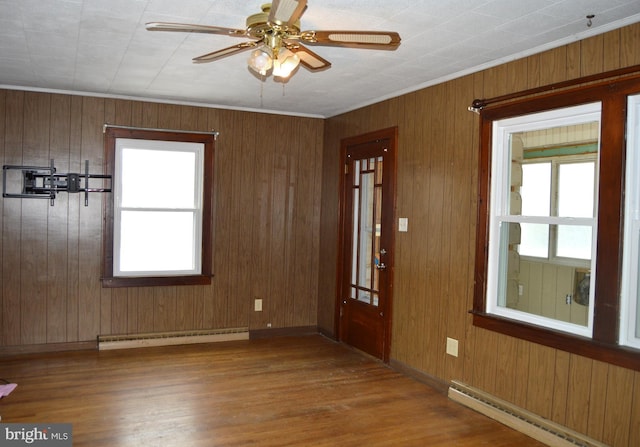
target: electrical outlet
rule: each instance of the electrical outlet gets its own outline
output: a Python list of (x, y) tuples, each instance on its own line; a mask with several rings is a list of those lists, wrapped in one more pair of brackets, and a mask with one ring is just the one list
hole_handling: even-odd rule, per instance
[(446, 353), (455, 357), (458, 357), (458, 340), (447, 337), (446, 342)]
[(254, 311), (259, 312), (260, 312), (263, 310), (262, 303), (262, 299), (256, 298), (254, 301)]

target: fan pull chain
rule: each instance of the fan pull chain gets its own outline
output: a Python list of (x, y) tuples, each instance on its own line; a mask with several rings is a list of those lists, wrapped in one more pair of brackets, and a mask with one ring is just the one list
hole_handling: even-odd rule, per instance
[(260, 107), (263, 108), (263, 93), (264, 81), (261, 81), (260, 84)]

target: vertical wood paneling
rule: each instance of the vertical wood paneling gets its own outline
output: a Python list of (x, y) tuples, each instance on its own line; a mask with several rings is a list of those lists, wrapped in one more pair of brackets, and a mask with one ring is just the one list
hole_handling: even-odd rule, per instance
[(528, 393), (528, 389), (530, 385), (530, 381), (535, 380), (535, 376), (531, 378), (529, 366), (531, 346), (532, 345), (522, 340), (517, 340), (517, 348), (516, 369), (514, 373), (516, 376), (514, 403), (526, 409), (526, 400)]
[(569, 375), (567, 395), (566, 426), (582, 433), (586, 433), (588, 424), (591, 383), (592, 378), (591, 373), (593, 360), (571, 354), (570, 358)]
[(555, 351), (556, 356), (554, 368), (554, 380), (552, 396), (553, 400), (552, 410), (550, 419), (555, 421), (563, 425), (566, 425), (566, 411), (569, 383), (570, 354), (562, 351)]
[(233, 172), (232, 168), (234, 145), (234, 140), (231, 136), (237, 132), (232, 114), (226, 114), (221, 117), (220, 128), (229, 131), (230, 135), (224, 132), (216, 145), (216, 158), (214, 180), (216, 198), (214, 264), (214, 276), (216, 280), (214, 285), (215, 297), (213, 304), (212, 324), (221, 327), (225, 327), (227, 323), (227, 304), (230, 298), (229, 294), (231, 269), (229, 259), (232, 248), (231, 244), (232, 236), (232, 215), (233, 203), (232, 190)]
[[(640, 24), (636, 24), (623, 28), (618, 31), (620, 34), (620, 48), (619, 46), (620, 62), (621, 67), (640, 64), (640, 45), (638, 45), (638, 41), (640, 41)], [(612, 32), (616, 34), (616, 31)]]
[[(427, 347), (436, 343), (434, 332), (424, 326), (429, 320), (425, 317), (429, 312), (424, 283), (424, 276), (427, 270), (428, 232), (419, 230), (427, 227), (428, 219), (428, 208), (417, 205), (422, 203), (427, 204), (429, 195), (430, 177), (428, 156), (428, 151), (424, 150), (425, 142), (423, 136), (429, 130), (425, 128), (427, 121), (419, 119), (424, 113), (423, 107), (431, 102), (420, 96), (426, 96), (427, 92), (420, 94), (412, 106), (418, 122), (416, 131), (420, 139), (415, 141), (407, 150), (413, 152), (409, 157), (410, 163), (409, 167), (410, 171), (408, 179), (413, 179), (410, 196), (413, 202), (403, 217), (412, 216), (408, 220), (409, 246), (422, 246), (426, 250), (408, 250), (409, 256), (408, 266), (409, 276), (409, 294), (412, 298), (408, 306), (409, 318), (409, 332), (407, 341), (411, 354), (411, 360), (424, 369), (426, 361), (426, 355), (429, 351)], [(398, 151), (402, 154), (403, 150), (401, 146)], [(394, 304), (398, 302), (394, 295)], [(403, 269), (399, 266), (397, 270)]]
[(604, 40), (603, 35), (598, 35), (581, 41), (582, 60), (581, 69), (581, 75), (585, 76), (604, 71)]
[[(3, 301), (2, 316), (3, 340), (6, 345), (19, 345), (21, 341), (21, 274), (20, 270), (21, 258), (21, 224), (22, 200), (3, 199), (3, 225), (2, 280)], [(17, 165), (22, 164), (22, 146), (24, 114), (24, 92), (6, 91), (6, 110), (4, 124), (4, 164)]]
[(634, 384), (634, 372), (623, 368), (613, 366), (609, 366), (609, 374), (606, 388), (606, 401), (604, 415), (604, 431), (602, 439), (607, 444), (616, 446), (625, 445), (629, 445), (629, 428), (632, 424), (631, 416), (632, 414), (632, 404)]
[(532, 344), (530, 347), (529, 368), (529, 377), (535, 377), (535, 380), (530, 382), (527, 392), (527, 402), (526, 407), (535, 413), (549, 419), (551, 416), (555, 370), (555, 350), (544, 346)]
[(628, 446), (635, 446), (640, 445), (640, 372), (634, 372), (633, 374), (634, 378), (632, 396), (632, 407), (630, 413), (630, 417), (631, 421), (629, 425), (629, 437)]
[[(68, 223), (69, 201), (68, 194), (59, 194), (54, 206), (48, 207), (47, 237), (47, 291), (46, 316), (47, 320), (46, 341), (50, 343), (67, 342), (67, 306), (68, 266), (66, 262), (60, 262), (68, 259)], [(58, 172), (69, 172), (70, 162), (70, 123), (71, 101), (69, 96), (53, 95), (51, 99), (51, 117), (49, 157), (53, 159)]]
[(620, 31), (615, 31), (603, 35), (603, 67), (604, 71), (609, 71), (617, 69), (621, 67), (620, 48)]
[[(80, 341), (79, 324), (80, 316), (79, 311), (80, 277), (80, 196), (70, 196), (67, 198), (68, 204), (67, 238), (68, 256), (66, 260), (68, 278), (66, 300), (67, 318), (66, 333), (68, 342), (75, 342)], [(82, 134), (82, 108), (83, 98), (73, 95), (70, 99), (70, 127), (69, 143), (70, 147), (69, 162), (69, 171), (74, 172), (80, 172), (81, 166), (80, 158)]]
[(589, 398), (588, 427), (586, 433), (590, 436), (596, 439), (603, 439), (604, 425), (607, 394), (607, 386), (609, 366), (605, 363), (598, 361), (593, 361), (591, 372), (591, 388), (589, 391)]
[[(475, 97), (473, 77), (467, 77), (455, 82), (453, 94), (455, 98), (454, 115), (451, 119), (455, 126), (452, 130), (453, 138), (452, 158), (450, 160), (452, 189), (450, 227), (451, 250), (448, 268), (450, 272), (449, 284), (451, 288), (448, 302), (445, 306), (450, 308), (446, 314), (446, 336), (459, 340), (459, 349), (464, 352), (467, 348), (467, 340), (465, 336), (465, 329), (469, 316), (467, 311), (472, 307), (467, 299), (470, 295), (474, 268), (472, 258), (469, 254), (472, 249), (469, 244), (471, 233), (474, 227), (475, 216), (472, 190), (467, 185), (477, 164), (476, 158), (466, 149), (473, 146), (475, 131), (475, 116), (464, 109), (469, 97)], [(464, 362), (461, 357), (446, 356), (448, 364), (443, 377), (463, 377)]]
[[(260, 150), (256, 138), (255, 132), (258, 114), (252, 113), (238, 116), (239, 128), (242, 137), (239, 141), (238, 149), (234, 151), (233, 172), (233, 201), (236, 205), (233, 218), (236, 235), (234, 239), (235, 245), (232, 251), (235, 253), (233, 268), (234, 274), (234, 290), (236, 290), (236, 303), (233, 307), (236, 311), (231, 317), (233, 326), (248, 326), (248, 314), (253, 311), (252, 286), (254, 273), (251, 268), (252, 246), (251, 229), (257, 224), (253, 200), (254, 182), (256, 170), (259, 169), (255, 164), (256, 151)], [(242, 129), (253, 129), (253, 132), (242, 132)]]
[(271, 179), (274, 153), (268, 149), (276, 144), (273, 131), (277, 118), (269, 116), (261, 116), (257, 123), (256, 134), (262, 135), (259, 146), (256, 151), (255, 190), (254, 205), (257, 221), (253, 229), (253, 245), (255, 252), (255, 257), (252, 263), (255, 272), (252, 293), (253, 298), (263, 299), (263, 312), (251, 312), (250, 328), (265, 328), (271, 321), (271, 313), (274, 305), (270, 291), (271, 281), (270, 267), (272, 263), (278, 263), (282, 261), (271, 245), (272, 211), (272, 203), (271, 198), (274, 194)]
[[(101, 224), (102, 210), (100, 197), (91, 197), (88, 208), (84, 206), (83, 200), (78, 196), (81, 204), (79, 210), (80, 219), (79, 250), (80, 271), (79, 294), (79, 334), (80, 340), (92, 340), (101, 332), (101, 288), (100, 284), (101, 260), (96, 254), (101, 252)], [(83, 169), (84, 160), (89, 160), (91, 169), (101, 173), (103, 168), (102, 127), (104, 123), (105, 104), (103, 99), (84, 97), (82, 107), (82, 118), (80, 160), (80, 165), (79, 169)]]
[[(21, 288), (21, 326), (30, 328), (29, 332), (21, 331), (21, 343), (32, 344), (46, 342), (47, 288), (47, 232), (42, 230), (47, 229), (47, 215), (49, 202), (45, 200), (24, 200), (22, 205), (21, 240), (21, 262), (20, 266), (22, 283)], [(23, 163), (42, 167), (48, 165), (50, 117), (50, 95), (27, 93), (25, 96), (23, 150)], [(32, 256), (33, 253), (40, 253), (42, 256)]]
[(500, 384), (499, 391), (501, 398), (511, 402), (515, 402), (517, 383), (522, 379), (517, 375), (518, 367), (517, 360), (518, 346), (517, 338), (509, 337), (498, 345), (496, 355), (502, 360), (497, 364), (496, 375), (496, 382)]
[[(412, 214), (410, 209), (413, 190), (410, 179), (414, 177), (412, 172), (409, 172), (409, 156), (415, 156), (415, 152), (403, 148), (411, 148), (419, 141), (418, 132), (415, 95), (408, 95), (399, 99), (401, 114), (399, 118), (405, 125), (403, 131), (398, 136), (397, 166), (397, 181), (396, 188), (397, 194), (396, 205), (398, 218)], [(409, 343), (412, 319), (410, 307), (406, 306), (394, 306), (392, 316), (391, 357), (408, 364), (410, 350)], [(408, 246), (407, 239), (411, 238), (413, 233), (404, 233), (396, 232), (395, 243), (394, 295), (405, 296), (410, 295), (409, 287), (411, 279), (410, 273), (411, 263), (407, 255), (411, 251), (404, 248)]]

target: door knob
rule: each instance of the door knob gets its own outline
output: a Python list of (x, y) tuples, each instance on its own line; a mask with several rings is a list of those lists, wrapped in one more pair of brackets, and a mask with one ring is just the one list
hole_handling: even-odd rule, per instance
[(386, 265), (384, 263), (380, 263), (376, 265), (376, 268), (379, 270), (384, 270), (386, 269)]

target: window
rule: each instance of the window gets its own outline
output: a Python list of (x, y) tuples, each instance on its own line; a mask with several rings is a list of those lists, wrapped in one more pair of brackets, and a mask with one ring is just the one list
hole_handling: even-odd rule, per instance
[(108, 163), (112, 170), (114, 189), (112, 202), (107, 208), (105, 252), (103, 285), (108, 286), (190, 284), (209, 283), (211, 274), (210, 257), (211, 186), (213, 135), (108, 128), (105, 143)]
[[(201, 274), (202, 185), (204, 145), (200, 143), (173, 142), (118, 138), (116, 142), (116, 154), (114, 192), (114, 276), (120, 277), (133, 276), (172, 276)], [(162, 185), (155, 195), (152, 185)]]
[(640, 95), (630, 96), (628, 102), (627, 135), (627, 157), (626, 176), (627, 180), (625, 208), (625, 222), (624, 245), (627, 249), (624, 254), (623, 265), (622, 307), (623, 311), (621, 319), (620, 344), (640, 348), (640, 286), (639, 282), (640, 262)]
[[(489, 229), (489, 255), (487, 289), (487, 312), (548, 328), (591, 337), (593, 306), (590, 298), (592, 287), (596, 244), (592, 243), (595, 226), (594, 186), (597, 182), (595, 169), (600, 125), (600, 102), (493, 121), (493, 134), (492, 172), (503, 172), (493, 177)], [(576, 299), (580, 281), (588, 275), (587, 296)], [(592, 151), (594, 146), (596, 154), (574, 155), (578, 152)]]
[(524, 92), (522, 99), (505, 98), (504, 102), (486, 107), (481, 113), (481, 147), (479, 159), (479, 189), (473, 317), (476, 326), (640, 371), (640, 285), (638, 279), (640, 268), (640, 141), (640, 81), (637, 75), (624, 79), (595, 82), (590, 85), (542, 94)]

